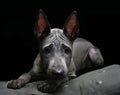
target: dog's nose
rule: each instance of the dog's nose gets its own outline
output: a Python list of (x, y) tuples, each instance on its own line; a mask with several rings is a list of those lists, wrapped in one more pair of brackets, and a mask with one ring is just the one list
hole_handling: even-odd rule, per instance
[(62, 68), (55, 68), (52, 72), (53, 75), (58, 76), (63, 76), (64, 72)]

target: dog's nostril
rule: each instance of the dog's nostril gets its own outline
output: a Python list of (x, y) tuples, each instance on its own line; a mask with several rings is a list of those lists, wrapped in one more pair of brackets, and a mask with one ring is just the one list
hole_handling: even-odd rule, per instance
[(63, 70), (61, 69), (57, 69), (56, 72), (58, 74), (62, 74), (63, 72)]
[(63, 75), (64, 73), (64, 72), (61, 68), (57, 68), (55, 69), (54, 69), (52, 73), (54, 74), (52, 75)]

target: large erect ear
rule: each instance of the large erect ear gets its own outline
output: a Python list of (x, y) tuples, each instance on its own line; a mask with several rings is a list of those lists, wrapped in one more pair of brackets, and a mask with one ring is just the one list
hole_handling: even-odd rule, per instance
[(70, 15), (65, 23), (64, 28), (63, 26), (63, 30), (65, 34), (65, 35), (71, 39), (74, 39), (79, 33), (79, 23), (77, 15), (77, 12), (75, 11), (73, 11)]
[(39, 38), (43, 38), (49, 34), (50, 30), (50, 26), (46, 16), (43, 10), (40, 9), (39, 12), (36, 23), (34, 28), (34, 32), (37, 37)]

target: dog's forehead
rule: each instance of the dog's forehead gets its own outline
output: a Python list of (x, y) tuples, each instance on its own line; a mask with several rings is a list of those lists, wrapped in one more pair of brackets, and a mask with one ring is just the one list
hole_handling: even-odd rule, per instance
[(50, 46), (52, 44), (57, 44), (58, 46), (62, 44), (63, 44), (68, 47), (72, 49), (72, 45), (70, 41), (69, 39), (68, 41), (68, 39), (64, 34), (62, 29), (56, 28), (52, 28), (54, 29), (51, 29), (50, 33), (45, 39), (43, 42), (42, 48), (44, 48)]
[(58, 28), (53, 28), (52, 30), (51, 28), (51, 33), (56, 35), (57, 36), (63, 33), (63, 30)]

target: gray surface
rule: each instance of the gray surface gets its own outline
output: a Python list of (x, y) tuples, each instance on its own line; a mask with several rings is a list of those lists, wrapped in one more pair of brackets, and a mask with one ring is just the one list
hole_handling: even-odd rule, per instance
[(36, 87), (37, 83), (37, 82), (30, 83), (28, 84), (24, 87), (20, 89), (15, 90), (6, 88), (6, 86), (7, 82), (0, 82), (0, 95), (120, 95), (120, 65), (110, 65), (112, 66), (105, 67), (105, 68), (90, 72), (80, 76), (81, 77), (79, 77), (68, 82), (63, 85), (62, 86), (57, 92), (49, 94), (45, 93), (40, 93), (42, 92), (38, 91)]

